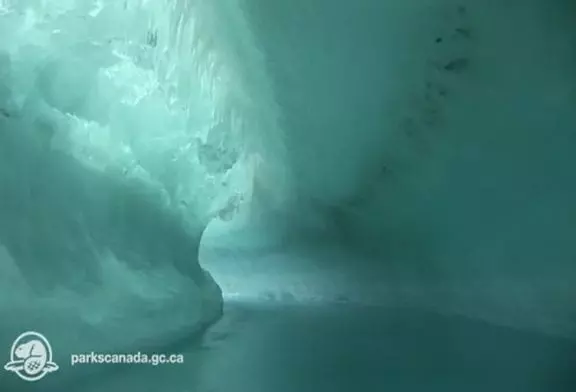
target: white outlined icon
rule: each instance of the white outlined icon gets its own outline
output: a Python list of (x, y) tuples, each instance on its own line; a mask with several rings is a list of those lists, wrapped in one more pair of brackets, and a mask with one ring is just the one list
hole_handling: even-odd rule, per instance
[(49, 342), (42, 334), (32, 331), (28, 331), (18, 336), (13, 343), (10, 353), (10, 360), (4, 367), (5, 370), (16, 373), (22, 379), (28, 381), (37, 381), (43, 378), (47, 374), (58, 370), (58, 365), (53, 362), (52, 353), (52, 349)]

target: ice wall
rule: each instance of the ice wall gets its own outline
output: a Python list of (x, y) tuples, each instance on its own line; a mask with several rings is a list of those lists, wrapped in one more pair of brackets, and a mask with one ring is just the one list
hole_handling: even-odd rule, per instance
[[(283, 193), (282, 136), (259, 54), (240, 6), (234, 1), (107, 1), (73, 0), (63, 1), (9, 0), (0, 2), (0, 311), (4, 320), (0, 329), (0, 345), (7, 348), (18, 334), (30, 329), (44, 333), (62, 359), (72, 352), (142, 349), (161, 340), (191, 334), (220, 315), (221, 290), (198, 262), (198, 247), (204, 227), (213, 216), (228, 218), (250, 202), (255, 177), (270, 200)], [(274, 178), (274, 188), (267, 186), (269, 178)]]
[[(279, 2), (250, 0), (251, 18), (267, 56), (278, 99), (285, 113), (290, 160), (298, 179), (298, 197), (285, 213), (296, 225), (312, 227), (303, 237), (311, 238), (319, 228), (341, 244), (363, 251), (364, 256), (352, 260), (348, 275), (368, 284), (365, 275), (380, 276), (373, 289), (386, 285), (444, 311), (454, 311), (498, 322), (576, 336), (573, 299), (576, 276), (576, 72), (576, 9), (570, 1), (469, 1), (465, 0), (336, 2), (327, 0)], [(289, 226), (284, 236), (291, 236)]]

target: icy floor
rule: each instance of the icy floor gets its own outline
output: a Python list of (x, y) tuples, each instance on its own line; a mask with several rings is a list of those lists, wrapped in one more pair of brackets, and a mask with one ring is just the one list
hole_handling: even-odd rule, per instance
[[(494, 273), (486, 275), (464, 274), (450, 276), (450, 270), (439, 271), (434, 259), (408, 257), (404, 254), (393, 255), (389, 258), (374, 257), (364, 252), (358, 252), (335, 241), (307, 235), (293, 238), (275, 229), (273, 224), (253, 224), (233, 229), (234, 225), (214, 221), (205, 232), (200, 250), (201, 264), (208, 269), (223, 291), (224, 299), (247, 303), (269, 303), (339, 304), (399, 307), (422, 307), (445, 315), (460, 315), (502, 326), (569, 338), (576, 341), (576, 320), (572, 317), (574, 309), (569, 290), (565, 295), (555, 295), (555, 291), (562, 292), (562, 279), (556, 277), (546, 291), (534, 285), (547, 282), (546, 278), (533, 279)], [(460, 263), (456, 259), (451, 266), (456, 268)], [(390, 241), (401, 243), (401, 239), (394, 237)]]
[[(49, 388), (45, 380), (35, 384), (14, 383), (6, 392), (42, 391), (47, 392), (57, 391), (108, 392), (138, 391), (143, 392), (240, 392), (433, 391), (544, 391), (548, 392), (573, 390), (576, 380), (573, 370), (576, 359), (576, 343), (490, 325), (457, 317), (446, 317), (407, 308), (384, 308), (341, 305), (325, 306), (300, 306), (228, 303), (224, 318), (209, 330), (202, 341), (181, 341), (167, 345), (165, 350), (185, 352), (185, 364), (153, 367), (135, 366), (115, 369), (109, 366), (108, 371)], [(62, 381), (73, 376), (75, 370), (63, 365), (57, 377)]]
[[(245, 237), (233, 237), (245, 244), (244, 249), (214, 232), (205, 237), (200, 259), (222, 287), (226, 301), (224, 317), (201, 337), (177, 338), (168, 332), (164, 334), (165, 344), (158, 347), (155, 352), (185, 354), (185, 363), (177, 365), (106, 365), (75, 367), (63, 362), (59, 371), (36, 383), (26, 383), (9, 374), (0, 374), (0, 392), (159, 392), (313, 392), (363, 391), (418, 392), (451, 391), (537, 392), (573, 391), (576, 384), (576, 341), (537, 332), (536, 319), (547, 319), (548, 315), (535, 308), (525, 314), (519, 310), (510, 314), (511, 306), (494, 307), (498, 304), (481, 294), (478, 302), (465, 296), (455, 314), (473, 313), (474, 317), (464, 317), (431, 310), (430, 303), (439, 302), (448, 306), (454, 292), (440, 296), (423, 280), (418, 287), (392, 287), (394, 270), (377, 268), (373, 260), (363, 260), (334, 248), (301, 249), (293, 246), (289, 252), (249, 241), (263, 238), (245, 230)], [(488, 319), (518, 325), (523, 328), (511, 328), (480, 320), (483, 311), (488, 311)], [(410, 296), (409, 290), (417, 290), (422, 295)], [(424, 294), (431, 302), (419, 301)]]

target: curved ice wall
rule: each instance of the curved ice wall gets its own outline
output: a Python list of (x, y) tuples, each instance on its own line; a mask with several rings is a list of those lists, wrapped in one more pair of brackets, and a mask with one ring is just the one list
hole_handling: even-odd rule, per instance
[[(576, 335), (573, 300), (576, 277), (576, 71), (576, 8), (568, 0), (486, 1), (460, 0), (408, 1), (360, 0), (348, 3), (328, 0), (298, 0), (287, 2), (250, 0), (250, 19), (267, 56), (277, 98), (284, 112), (290, 163), (295, 172), (297, 195), (284, 217), (290, 224), (275, 238), (284, 241), (304, 232), (296, 242), (319, 242), (318, 234), (323, 231), (328, 242), (343, 245), (354, 251), (347, 261), (337, 257), (314, 264), (315, 275), (304, 288), (296, 279), (293, 284), (271, 273), (258, 279), (288, 289), (297, 298), (310, 294), (322, 281), (328, 285), (333, 275), (345, 275), (336, 288), (359, 300), (409, 301), (512, 325)], [(275, 216), (267, 228), (277, 227), (280, 220)]]
[(35, 330), (46, 334), (58, 354), (67, 355), (63, 347), (99, 351), (131, 347), (140, 348), (174, 334), (189, 334), (220, 316), (221, 296), (218, 286), (198, 264), (198, 247), (204, 227), (215, 215), (225, 219), (250, 204), (255, 180), (268, 200), (276, 203), (286, 192), (287, 176), (282, 164), (282, 135), (261, 59), (238, 1), (69, 0), (65, 1), (8, 0), (0, 2), (0, 233), (0, 311), (3, 318), (0, 341), (3, 348), (22, 331)]

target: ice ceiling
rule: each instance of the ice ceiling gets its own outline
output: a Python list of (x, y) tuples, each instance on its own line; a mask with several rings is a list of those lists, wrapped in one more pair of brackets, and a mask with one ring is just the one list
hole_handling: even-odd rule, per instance
[[(3, 10), (2, 36), (11, 38), (1, 41), (4, 89), (4, 116), (15, 117), (24, 116), (38, 126), (37, 133), (51, 148), (63, 151), (91, 169), (110, 172), (145, 183), (171, 208), (203, 221), (224, 210), (230, 210), (249, 197), (255, 166), (264, 160), (261, 143), (279, 135), (275, 109), (269, 98), (265, 79), (257, 75), (262, 68), (256, 48), (244, 42), (252, 39), (235, 5), (230, 3), (227, 16), (216, 12), (213, 5), (205, 1), (22, 1), (4, 2)], [(253, 74), (261, 78), (259, 85), (250, 79)]]

